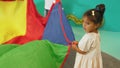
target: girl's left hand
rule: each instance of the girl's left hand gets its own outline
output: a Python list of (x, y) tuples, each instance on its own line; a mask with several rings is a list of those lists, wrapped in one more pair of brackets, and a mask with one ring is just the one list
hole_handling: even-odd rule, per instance
[(74, 41), (73, 40), (72, 45), (78, 45), (78, 41)]

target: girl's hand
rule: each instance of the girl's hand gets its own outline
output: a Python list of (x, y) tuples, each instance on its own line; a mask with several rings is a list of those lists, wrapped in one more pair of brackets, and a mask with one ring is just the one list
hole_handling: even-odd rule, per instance
[(72, 44), (72, 49), (75, 50), (77, 49), (78, 41), (73, 41)]
[(78, 41), (74, 41), (73, 40), (72, 45), (78, 45)]
[(72, 45), (72, 49), (75, 50), (76, 50), (77, 46), (78, 45)]

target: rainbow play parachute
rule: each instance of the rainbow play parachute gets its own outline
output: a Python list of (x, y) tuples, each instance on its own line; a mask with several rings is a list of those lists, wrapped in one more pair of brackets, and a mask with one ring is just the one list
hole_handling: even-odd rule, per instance
[(62, 9), (61, 2), (58, 0), (56, 2), (52, 7), (47, 16), (45, 17), (42, 16), (37, 12), (36, 7), (33, 1), (34, 0), (21, 0), (17, 1), (17, 0), (15, 1), (0, 1), (0, 25), (1, 23), (0, 32), (0, 62), (0, 68), (50, 68), (48, 67), (55, 68), (62, 68), (62, 67), (69, 52), (70, 46), (68, 45), (72, 43), (71, 42), (75, 40), (70, 24), (69, 24), (65, 15)]

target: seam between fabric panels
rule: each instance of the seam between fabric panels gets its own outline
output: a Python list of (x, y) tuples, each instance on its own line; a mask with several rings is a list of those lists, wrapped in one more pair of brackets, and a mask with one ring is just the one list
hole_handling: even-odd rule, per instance
[[(62, 20), (62, 10), (60, 8), (62, 7), (60, 6), (58, 7), (59, 11), (58, 10), (60, 17), (60, 23), (64, 37), (67, 43), (70, 44), (71, 42), (68, 38), (64, 29), (63, 23)], [(60, 4), (61, 6), (61, 2), (59, 2)]]
[(63, 67), (70, 53), (70, 50), (71, 46), (68, 46), (68, 50), (65, 57), (64, 58), (64, 59), (60, 67), (60, 68), (64, 68)]

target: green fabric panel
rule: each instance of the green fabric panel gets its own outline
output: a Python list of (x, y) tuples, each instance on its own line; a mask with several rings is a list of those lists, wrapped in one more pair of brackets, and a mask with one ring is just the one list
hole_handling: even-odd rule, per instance
[(13, 44), (13, 45), (6, 44), (4, 47), (4, 45), (0, 45), (0, 56), (1, 56), (6, 53), (15, 48), (19, 46)]
[[(36, 41), (30, 42), (21, 46), (17, 46), (15, 45), (14, 47), (14, 44), (6, 45), (1, 45), (0, 48), (0, 68), (59, 68), (61, 65), (66, 55), (68, 48), (67, 46), (56, 44), (54, 44), (46, 40), (41, 40), (43, 41)], [(3, 51), (4, 49), (4, 53)]]

